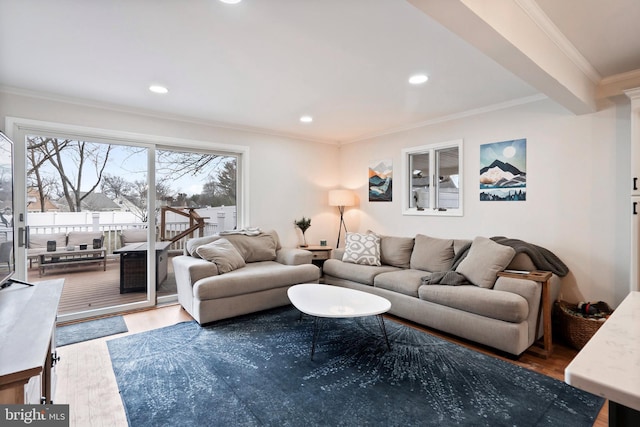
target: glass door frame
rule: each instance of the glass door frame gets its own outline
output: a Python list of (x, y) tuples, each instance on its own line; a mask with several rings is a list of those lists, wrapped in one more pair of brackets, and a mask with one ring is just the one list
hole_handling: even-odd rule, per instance
[[(238, 156), (237, 173), (238, 186), (237, 209), (237, 223), (239, 228), (249, 225), (248, 177), (249, 147), (237, 145), (216, 144), (206, 141), (199, 141), (87, 127), (20, 118), (6, 117), (5, 128), (7, 136), (14, 141), (14, 153), (15, 161), (14, 176), (15, 210), (14, 231), (18, 240), (24, 239), (24, 230), (26, 225), (26, 170), (26, 135), (32, 133), (75, 138), (93, 142), (119, 144), (142, 147), (148, 149), (148, 159), (147, 166), (149, 195), (156, 195), (155, 168), (156, 149), (170, 148), (215, 151)], [(177, 301), (177, 296), (158, 301), (155, 285), (155, 275), (147, 274), (147, 296), (145, 301), (59, 316), (58, 321), (68, 321), (153, 307), (159, 303)], [(16, 265), (16, 278), (22, 280), (26, 278), (27, 259), (25, 246), (16, 245), (15, 261)], [(149, 215), (147, 242), (155, 242), (156, 219), (155, 215)], [(156, 267), (155, 251), (148, 251), (147, 262), (147, 271), (155, 271)], [(156, 206), (155, 197), (148, 196), (148, 212), (155, 212)], [(23, 236), (18, 236), (20, 230)]]

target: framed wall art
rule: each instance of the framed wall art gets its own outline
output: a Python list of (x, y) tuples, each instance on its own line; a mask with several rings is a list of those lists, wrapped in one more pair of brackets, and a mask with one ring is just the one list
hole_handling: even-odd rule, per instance
[(392, 201), (392, 177), (393, 173), (392, 160), (371, 161), (369, 168), (369, 202), (376, 202), (380, 201), (384, 202), (388, 202)]
[(480, 201), (526, 201), (526, 138), (480, 145), (480, 175), (479, 179)]

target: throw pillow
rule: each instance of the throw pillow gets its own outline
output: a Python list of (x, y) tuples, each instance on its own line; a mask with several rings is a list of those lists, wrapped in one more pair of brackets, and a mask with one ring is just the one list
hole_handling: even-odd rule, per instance
[(189, 239), (186, 244), (186, 250), (189, 255), (196, 258), (202, 258), (198, 255), (197, 250), (200, 246), (210, 243), (221, 238), (217, 234), (212, 236), (208, 236), (196, 238)]
[(454, 243), (453, 239), (446, 239), (436, 238), (424, 235), (417, 234), (415, 238), (415, 243), (410, 262), (410, 268), (432, 272), (440, 272), (449, 270), (452, 266), (454, 255)]
[(219, 274), (223, 274), (243, 267), (246, 265), (244, 259), (232, 244), (226, 238), (221, 238), (219, 239), (207, 244), (199, 246), (196, 251), (200, 257), (208, 261), (215, 263), (218, 268)]
[(346, 236), (345, 250), (342, 261), (349, 263), (376, 266), (380, 266), (380, 237), (374, 234), (368, 234), (350, 233), (348, 232)]
[(367, 234), (374, 234), (380, 236), (380, 260), (382, 265), (389, 265), (401, 268), (409, 268), (412, 251), (414, 247), (414, 238), (410, 237), (398, 237), (381, 235), (372, 231), (368, 231)]
[(484, 288), (492, 288), (496, 281), (498, 272), (503, 271), (509, 264), (514, 257), (516, 252), (512, 247), (499, 244), (485, 237), (478, 236), (473, 241), (468, 253), (455, 270), (462, 274), (474, 285)]
[(277, 235), (270, 233), (261, 233), (261, 234), (254, 236), (239, 234), (226, 235), (225, 237), (230, 243), (234, 245), (243, 258), (246, 263), (264, 261), (271, 261), (276, 259), (276, 254), (278, 243), (276, 240)]
[(56, 241), (56, 248), (61, 249), (65, 248), (67, 239), (66, 233), (37, 234), (29, 233), (29, 239), (28, 244), (29, 249), (47, 249), (47, 241)]

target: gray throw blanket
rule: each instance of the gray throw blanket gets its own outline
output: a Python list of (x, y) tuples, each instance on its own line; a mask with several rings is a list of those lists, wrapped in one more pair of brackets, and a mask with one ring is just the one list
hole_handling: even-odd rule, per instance
[(438, 285), (436, 284), (445, 285), (457, 286), (462, 285), (470, 285), (471, 283), (467, 280), (465, 276), (453, 270), (442, 272), (434, 272), (429, 276), (422, 277), (422, 284), (430, 285)]
[[(513, 247), (517, 253), (526, 253), (531, 259), (535, 267), (540, 270), (550, 271), (559, 276), (563, 277), (567, 275), (569, 271), (568, 267), (554, 254), (547, 249), (521, 240), (508, 238), (500, 236), (490, 238), (495, 242), (504, 245)], [(472, 243), (469, 243), (461, 248), (455, 256), (450, 270), (445, 272), (435, 272), (430, 275), (422, 278), (422, 284), (460, 285), (465, 285), (470, 284), (463, 275), (455, 271), (458, 266), (467, 255)]]

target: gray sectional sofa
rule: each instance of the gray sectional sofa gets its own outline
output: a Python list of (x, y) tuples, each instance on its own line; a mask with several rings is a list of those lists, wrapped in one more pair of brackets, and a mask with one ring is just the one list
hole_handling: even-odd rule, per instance
[(302, 283), (317, 283), (320, 276), (320, 269), (312, 263), (312, 252), (293, 248), (282, 248), (276, 231), (261, 232), (253, 230), (248, 232), (241, 232), (191, 239), (187, 242), (184, 254), (173, 258), (179, 302), (192, 317), (201, 324), (289, 304), (287, 291), (290, 286)]
[[(418, 234), (414, 237), (378, 236), (373, 233), (362, 234), (348, 233), (345, 249), (335, 250), (331, 259), (324, 262), (324, 283), (360, 290), (382, 296), (391, 301), (390, 313), (414, 322), (519, 356), (542, 335), (541, 308), (541, 286), (536, 282), (519, 278), (497, 277), (498, 272), (505, 269), (524, 270), (555, 270), (551, 283), (552, 302), (557, 298), (560, 282), (558, 274), (563, 275), (569, 270), (554, 255), (542, 248), (527, 244), (513, 245), (500, 243), (488, 238), (478, 237), (473, 240), (440, 239)], [(379, 253), (375, 253), (375, 239), (367, 236), (376, 236)]]

